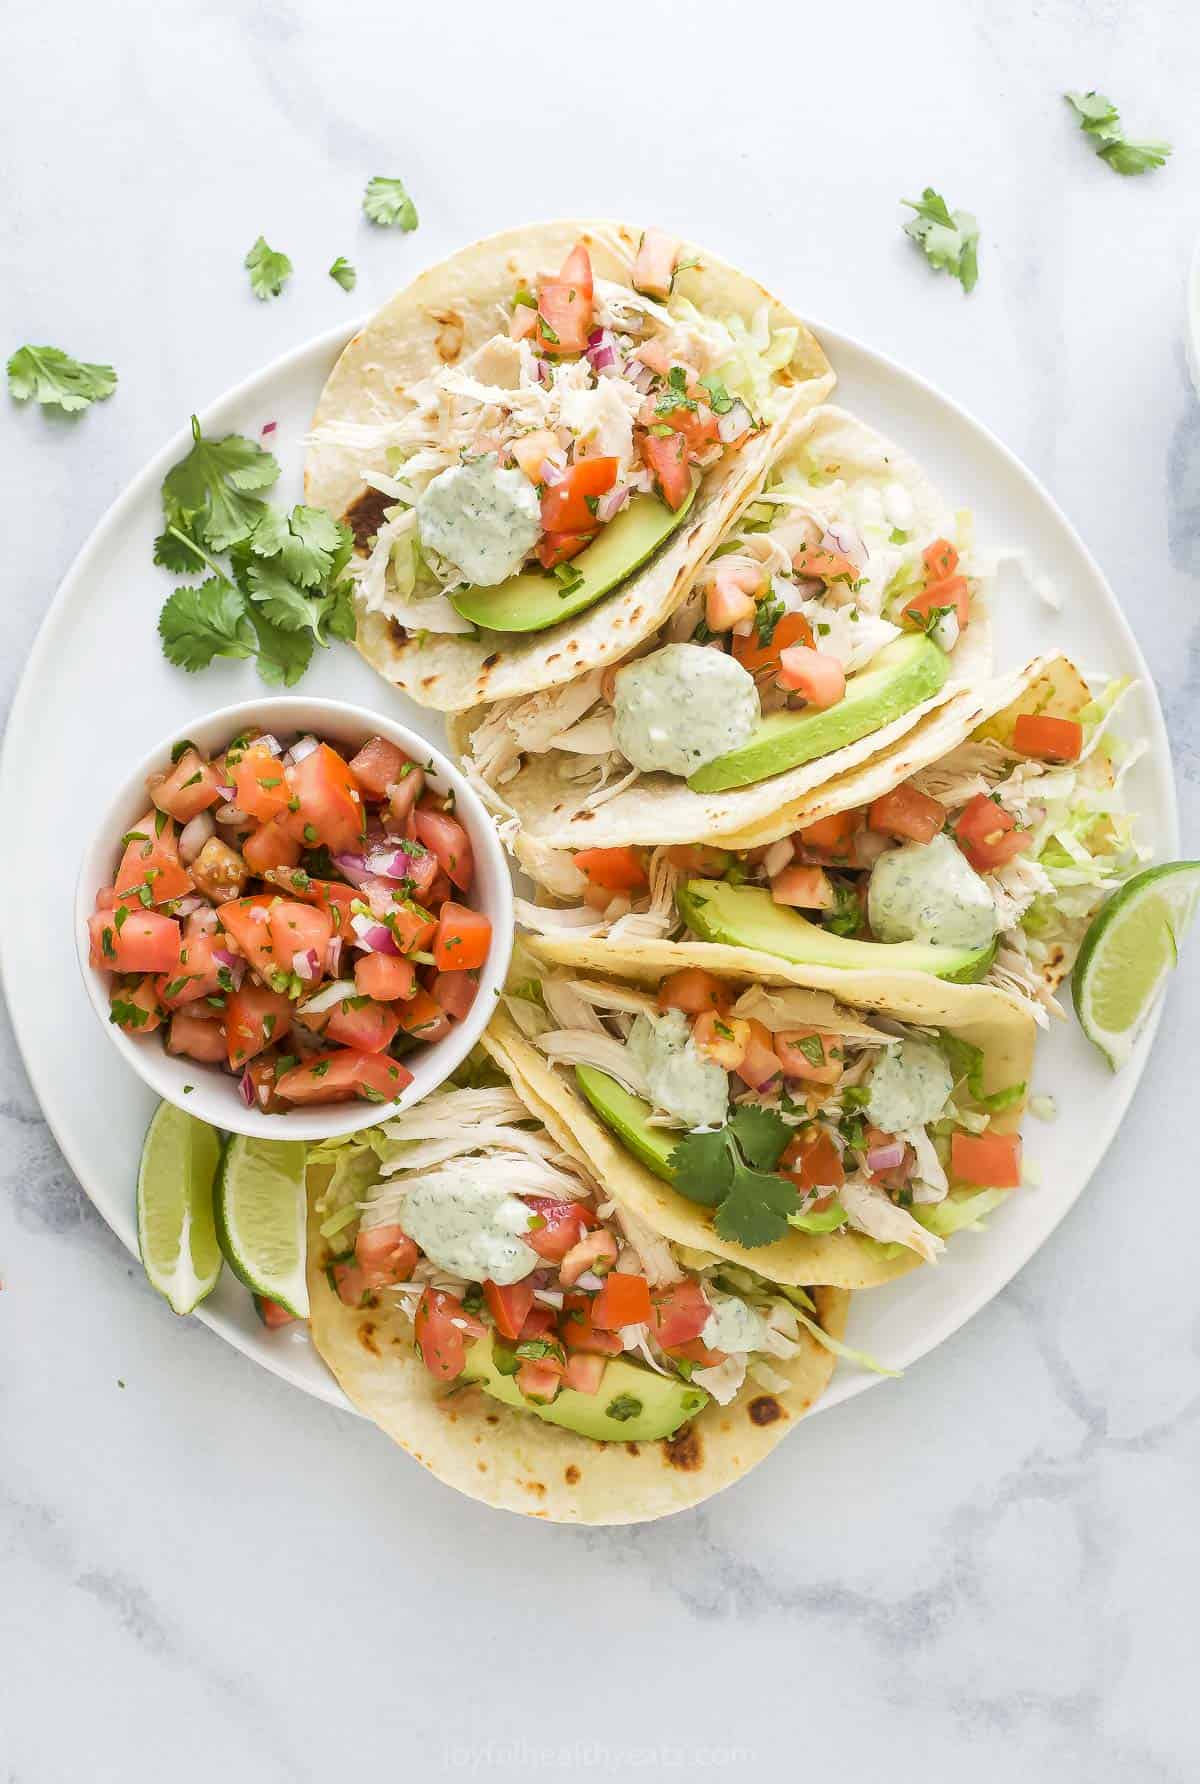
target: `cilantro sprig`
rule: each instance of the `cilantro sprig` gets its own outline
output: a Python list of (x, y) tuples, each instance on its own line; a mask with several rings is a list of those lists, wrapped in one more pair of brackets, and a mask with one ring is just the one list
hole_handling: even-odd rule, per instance
[(1141, 174), (1163, 166), (1172, 151), (1171, 145), (1161, 141), (1132, 142), (1124, 136), (1117, 107), (1109, 98), (1093, 90), (1085, 92), (1068, 91), (1062, 96), (1072, 108), (1082, 131), (1094, 138), (1097, 154), (1116, 172), (1125, 176)]
[(788, 1215), (799, 1210), (799, 1195), (794, 1185), (775, 1171), (794, 1130), (773, 1111), (751, 1106), (739, 1109), (721, 1129), (687, 1135), (674, 1150), (668, 1162), (676, 1188), (691, 1200), (715, 1209), (714, 1227), (720, 1238), (753, 1249), (788, 1235)]
[(323, 510), (298, 503), (289, 513), (271, 506), (262, 495), (280, 476), (279, 462), (257, 443), (237, 434), (209, 441), (192, 417), (192, 449), (167, 474), (161, 490), (166, 527), (155, 543), (154, 560), (177, 574), (192, 574), (204, 566), (212, 573), (202, 582), (177, 588), (162, 607), (158, 628), (167, 660), (190, 672), (207, 667), (215, 657), (256, 658), (260, 675), (269, 685), (292, 686), (303, 676), (316, 646), (356, 635), (351, 583), (345, 572), (354, 546), (350, 530)]
[(399, 228), (406, 233), (416, 229), (419, 221), (416, 207), (406, 188), (402, 179), (376, 175), (369, 180), (362, 201), (362, 209), (369, 220), (378, 226)]
[(246, 255), (243, 263), (249, 273), (251, 286), (254, 296), (261, 301), (278, 296), (293, 272), (292, 263), (286, 254), (271, 249), (261, 234)]
[(932, 188), (926, 187), (919, 201), (901, 201), (917, 215), (904, 225), (904, 233), (920, 245), (933, 270), (947, 272), (959, 280), (965, 293), (970, 293), (977, 281), (979, 228), (973, 214), (963, 211), (950, 211), (943, 197)]
[(344, 256), (338, 256), (328, 270), (328, 275), (345, 291), (349, 292), (355, 288), (357, 281), (357, 270)]
[(46, 345), (24, 345), (9, 357), (6, 368), (10, 395), (19, 402), (33, 400), (44, 407), (56, 406), (69, 414), (88, 409), (93, 402), (108, 399), (118, 386), (117, 374), (111, 365), (80, 362), (61, 349)]

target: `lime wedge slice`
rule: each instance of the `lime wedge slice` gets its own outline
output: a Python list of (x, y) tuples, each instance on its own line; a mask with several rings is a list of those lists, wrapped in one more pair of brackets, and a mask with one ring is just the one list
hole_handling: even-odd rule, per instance
[(223, 1151), (214, 1197), (219, 1245), (236, 1276), (254, 1293), (279, 1303), (298, 1318), (308, 1319), (309, 1305), (305, 1275), (306, 1239), (305, 1143), (296, 1141), (279, 1141), (233, 1136)]
[(1099, 909), (1088, 930), (1073, 971), (1072, 988), (1077, 1014), (1085, 1034), (1102, 1051), (1115, 1071), (1127, 1061), (1141, 1026), (1174, 965), (1200, 896), (1200, 861), (1183, 861), (1154, 866), (1133, 877)]
[(214, 1128), (165, 1102), (160, 1105), (148, 1129), (143, 1146), (137, 1184), (137, 1214), (139, 1247), (147, 1278), (178, 1315), (188, 1314), (214, 1289), (223, 1265), (214, 1224), (213, 1187), (221, 1155), (220, 1137)]

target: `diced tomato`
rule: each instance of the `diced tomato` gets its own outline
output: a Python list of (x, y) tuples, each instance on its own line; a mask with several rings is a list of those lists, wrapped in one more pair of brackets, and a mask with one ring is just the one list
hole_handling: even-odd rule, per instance
[(725, 1360), (726, 1353), (708, 1348), (700, 1339), (696, 1338), (688, 1342), (673, 1347), (671, 1354), (677, 1358), (685, 1360), (701, 1367), (715, 1367)]
[(977, 794), (971, 799), (955, 821), (953, 827), (956, 838), (971, 866), (980, 872), (988, 872), (1006, 863), (1033, 845), (1031, 833), (1017, 830), (1015, 818), (986, 794)]
[(491, 942), (492, 928), (490, 919), (483, 913), (447, 900), (441, 909), (432, 950), (436, 966), (443, 971), (465, 971), (479, 969), (486, 961)]
[(947, 815), (946, 808), (937, 800), (924, 794), (907, 783), (902, 783), (871, 803), (868, 814), (868, 824), (871, 829), (901, 839), (927, 844), (943, 830)]
[(599, 1392), (606, 1368), (606, 1360), (601, 1356), (576, 1351), (567, 1358), (563, 1383), (564, 1387), (583, 1394), (593, 1395)]
[(525, 1360), (520, 1363), (515, 1376), (516, 1385), (524, 1397), (537, 1404), (550, 1404), (557, 1396), (565, 1370), (560, 1367), (554, 1367), (551, 1358), (535, 1360)]
[(1015, 721), (1012, 746), (1021, 754), (1054, 762), (1065, 763), (1078, 760), (1083, 746), (1083, 726), (1077, 721), (1048, 715), (1020, 714)]
[(361, 896), (357, 889), (342, 882), (312, 878), (306, 874), (285, 869), (268, 869), (262, 877), (281, 890), (285, 896), (323, 909), (330, 915), (334, 935), (344, 935), (350, 928), (351, 905)]
[(950, 1174), (957, 1181), (975, 1186), (1005, 1189), (1019, 1187), (1021, 1182), (1021, 1141), (1019, 1135), (988, 1132), (975, 1135), (956, 1130), (951, 1136)]
[(279, 1303), (267, 1297), (253, 1295), (253, 1300), (256, 1311), (263, 1325), (269, 1329), (279, 1329), (297, 1321), (297, 1317)]
[[(181, 933), (179, 921), (136, 905), (95, 912), (88, 920), (90, 943), (90, 963), (93, 967), (112, 972), (158, 974), (170, 971), (178, 961)], [(126, 912), (119, 926), (116, 919)]]
[(940, 608), (953, 608), (960, 632), (967, 627), (969, 620), (969, 589), (965, 578), (955, 576), (926, 586), (923, 590), (906, 600), (902, 617), (913, 621), (918, 628), (923, 628), (932, 612)]
[(838, 1082), (843, 1072), (842, 1048), (838, 1037), (808, 1030), (792, 1030), (775, 1032), (773, 1044), (786, 1076), (828, 1085)]
[(951, 543), (943, 538), (939, 538), (926, 548), (922, 554), (928, 581), (932, 583), (944, 580), (954, 575), (958, 567), (959, 557), (956, 549)]
[(548, 570), (579, 555), (596, 537), (594, 532), (548, 533), (543, 535), (536, 548), (536, 555), (543, 568)]
[(222, 1023), (209, 1015), (201, 1016), (187, 1009), (178, 1009), (172, 1014), (166, 1045), (168, 1053), (175, 1055), (186, 1055), (204, 1063), (224, 1063), (226, 1056), (226, 1042)]
[(762, 1091), (782, 1076), (782, 1065), (773, 1045), (773, 1038), (764, 1024), (756, 1019), (750, 1018), (747, 1022), (749, 1033), (745, 1054), (740, 1064), (736, 1069), (738, 1075), (750, 1088)]
[(548, 429), (536, 429), (514, 441), (511, 447), (512, 455), (519, 467), (529, 480), (536, 484), (542, 481), (542, 469), (548, 456), (559, 451), (557, 435)]
[(296, 833), (308, 845), (324, 844), (333, 853), (354, 851), (363, 836), (364, 812), (357, 783), (347, 763), (328, 744), (322, 743), (288, 771), (292, 795), (299, 803), (292, 820)]
[(269, 871), (296, 868), (301, 856), (301, 844), (291, 832), (285, 820), (277, 816), (259, 827), (242, 841), (241, 851), (247, 866), (253, 875), (261, 877)]
[(330, 1266), (330, 1272), (340, 1300), (351, 1308), (361, 1308), (366, 1302), (370, 1293), (364, 1272), (358, 1263), (347, 1259), (334, 1262)]
[(673, 510), (677, 510), (686, 499), (691, 487), (691, 476), (688, 465), (686, 443), (682, 435), (672, 432), (668, 437), (644, 432), (639, 437), (639, 448), (644, 462), (652, 473), (663, 501)]
[(389, 787), (399, 779), (408, 759), (395, 744), (379, 736), (374, 736), (350, 759), (349, 769), (360, 789), (377, 800), (383, 800), (387, 795)]
[(252, 743), (236, 761), (228, 760), (227, 767), (235, 792), (234, 804), (247, 815), (264, 823), (287, 810), (292, 793), (287, 781), (282, 761), (263, 746)]
[(778, 673), (783, 650), (798, 645), (811, 646), (813, 642), (812, 630), (806, 617), (801, 612), (785, 613), (776, 623), (771, 640), (768, 644), (759, 644), (755, 630), (746, 636), (734, 635), (732, 648), (735, 659), (752, 674), (757, 676), (765, 672)]
[[(293, 900), (279, 899), (272, 903), (268, 916), (273, 961), (277, 968), (286, 973), (299, 972), (300, 977), (309, 980), (313, 985), (324, 976), (329, 942), (332, 936), (332, 922), (328, 914), (319, 908)], [(303, 972), (293, 964), (296, 954), (315, 956), (315, 962), (310, 958), (308, 972)]]
[(548, 533), (584, 533), (596, 525), (595, 502), (615, 485), (620, 461), (615, 457), (597, 456), (576, 460), (555, 483), (547, 485), (541, 498), (541, 519), (543, 530)]
[(182, 935), (177, 959), (170, 971), (159, 976), (156, 986), (159, 999), (165, 1009), (176, 1009), (199, 999), (217, 995), (222, 989), (221, 973), (222, 963), (215, 958), (216, 934), (198, 931), (190, 918)]
[(395, 904), (389, 915), (389, 925), (393, 938), (404, 954), (428, 950), (437, 929), (437, 920), (422, 907), (408, 900)]
[(648, 1282), (645, 1276), (612, 1271), (604, 1280), (604, 1284), (592, 1303), (592, 1323), (601, 1329), (616, 1330), (628, 1325), (649, 1322), (651, 1315), (651, 1302)]
[(559, 1264), (559, 1279), (564, 1288), (573, 1286), (585, 1272), (590, 1271), (601, 1277), (607, 1274), (618, 1260), (618, 1244), (612, 1234), (601, 1226), (588, 1232), (568, 1251)]
[[(485, 1330), (480, 1322), (467, 1315), (460, 1300), (446, 1291), (427, 1287), (421, 1295), (414, 1321), (415, 1342), (426, 1368), (439, 1379), (450, 1380), (461, 1374), (464, 1364), (468, 1337), (482, 1336)], [(463, 1330), (464, 1325), (474, 1330)]]
[(429, 988), (433, 999), (448, 1016), (457, 1021), (463, 1021), (472, 1008), (478, 988), (478, 981), (469, 971), (446, 971), (437, 973)]
[(284, 1039), (291, 1030), (293, 1006), (288, 997), (256, 983), (247, 976), (238, 990), (227, 996), (224, 1017), (228, 1063), (232, 1069), (239, 1069), (271, 1045)]
[(799, 692), (808, 703), (819, 710), (825, 710), (837, 704), (845, 695), (846, 677), (844, 668), (839, 659), (805, 645), (793, 645), (780, 652), (780, 667), (777, 678), (780, 685), (791, 691)]
[(836, 903), (836, 893), (828, 876), (821, 867), (808, 865), (788, 865), (771, 882), (771, 894), (773, 902), (785, 906), (803, 909), (832, 909)]
[(698, 1338), (711, 1312), (711, 1306), (700, 1282), (694, 1278), (689, 1278), (658, 1292), (653, 1298), (652, 1329), (659, 1345), (666, 1351)]
[(696, 1048), (703, 1058), (719, 1065), (726, 1071), (737, 1071), (744, 1059), (751, 1040), (749, 1022), (712, 1010), (706, 1010), (696, 1018), (692, 1033)]
[(827, 581), (857, 582), (860, 573), (858, 567), (845, 555), (818, 547), (801, 546), (792, 559), (793, 567), (799, 576)]
[(162, 1019), (162, 1012), (158, 1002), (154, 981), (146, 976), (139, 984), (122, 986), (114, 985), (110, 994), (111, 1018), (114, 1024), (130, 1034), (139, 1035), (147, 1034), (158, 1028)]
[(713, 975), (700, 968), (684, 968), (670, 975), (662, 981), (657, 996), (658, 1005), (663, 1009), (676, 1008), (690, 1015), (698, 1015), (707, 1010), (722, 1010), (727, 1002), (726, 986)]
[(435, 856), (440, 867), (459, 890), (469, 892), (474, 876), (473, 852), (467, 831), (459, 821), (448, 813), (421, 808), (416, 811), (414, 820), (418, 838)]
[(192, 879), (179, 860), (177, 833), (173, 822), (153, 810), (133, 826), (114, 883), (115, 894), (139, 894), (146, 888), (153, 904), (158, 905), (183, 896), (192, 889)]
[(855, 838), (861, 822), (861, 811), (853, 808), (830, 815), (800, 828), (793, 834), (802, 849), (829, 857), (832, 862), (849, 862), (853, 859)]
[(264, 976), (274, 969), (273, 945), (269, 923), (270, 907), (277, 902), (275, 894), (260, 894), (226, 902), (217, 907), (217, 914), (222, 927), (243, 956), (260, 975)]
[(713, 581), (707, 591), (705, 599), (705, 621), (710, 631), (716, 633), (728, 631), (754, 617), (757, 611), (756, 595), (764, 585), (762, 575), (756, 570), (734, 564), (723, 566), (719, 564)]
[(576, 852), (573, 862), (591, 883), (615, 892), (641, 890), (647, 886), (647, 873), (641, 854), (633, 847), (591, 848)]
[(543, 1338), (553, 1329), (556, 1323), (556, 1316), (554, 1310), (538, 1303), (528, 1311), (520, 1327), (519, 1336), (522, 1341)]
[(409, 828), (413, 811), (424, 790), (425, 778), (421, 769), (409, 764), (406, 769), (392, 785), (388, 792), (388, 807), (391, 818), (396, 825), (404, 826), (404, 834), (415, 839), (415, 828)]
[(277, 1066), (275, 1054), (271, 1053), (253, 1059), (245, 1069), (251, 1080), (256, 1107), (265, 1112), (273, 1113), (280, 1112), (285, 1106), (276, 1095)]
[(428, 1044), (439, 1041), (451, 1032), (452, 1021), (424, 988), (418, 988), (413, 997), (395, 1006), (400, 1030)]
[(524, 1241), (541, 1257), (550, 1262), (560, 1262), (572, 1248), (580, 1242), (586, 1230), (598, 1224), (596, 1217), (580, 1203), (544, 1197), (524, 1196), (524, 1200), (541, 1223), (522, 1235)]
[(420, 1254), (417, 1245), (397, 1223), (360, 1228), (355, 1245), (356, 1258), (363, 1271), (368, 1287), (374, 1291), (411, 1278)]
[(665, 409), (660, 406), (669, 391), (647, 398), (638, 418), (645, 428), (668, 427), (685, 441), (688, 458), (697, 457), (720, 437), (717, 418), (704, 399), (706, 393), (703, 387), (691, 380), (686, 391), (687, 400)]
[(622, 1343), (616, 1332), (596, 1328), (592, 1316), (592, 1302), (590, 1296), (582, 1294), (565, 1296), (562, 1318), (559, 1323), (559, 1330), (568, 1349), (607, 1356), (620, 1355)]
[(644, 231), (634, 264), (631, 281), (635, 289), (664, 301), (671, 293), (676, 265), (682, 243), (655, 226)]
[(589, 256), (582, 244), (577, 244), (566, 257), (557, 278), (540, 280), (538, 286), (539, 344), (553, 354), (581, 352), (586, 348), (593, 321), (593, 275)]
[(285, 1101), (297, 1104), (322, 1104), (349, 1100), (356, 1096), (375, 1101), (394, 1101), (412, 1080), (412, 1074), (402, 1065), (386, 1055), (359, 1052), (343, 1048), (296, 1065), (277, 1080), (276, 1094)]
[(387, 1050), (399, 1027), (399, 1015), (389, 1004), (372, 1001), (345, 1010), (340, 1003), (333, 1006), (323, 1032), (326, 1039), (363, 1053), (380, 1054)]
[(731, 851), (705, 844), (684, 844), (667, 847), (667, 860), (683, 873), (711, 877), (720, 877), (732, 866), (735, 858)]
[(181, 825), (218, 802), (220, 782), (214, 770), (194, 748), (188, 747), (167, 775), (152, 778), (148, 788), (155, 806), (177, 820)]
[(399, 956), (375, 953), (360, 956), (354, 967), (355, 990), (360, 994), (380, 1001), (407, 1000), (415, 994), (417, 986), (416, 969), (410, 961)]
[(507, 1339), (516, 1340), (533, 1305), (534, 1290), (531, 1281), (527, 1278), (514, 1284), (505, 1286), (486, 1279), (483, 1283), (484, 1296), (498, 1331)]
[(781, 1170), (804, 1195), (815, 1189), (839, 1189), (845, 1181), (845, 1173), (840, 1151), (828, 1130), (815, 1124), (799, 1129), (782, 1155)]

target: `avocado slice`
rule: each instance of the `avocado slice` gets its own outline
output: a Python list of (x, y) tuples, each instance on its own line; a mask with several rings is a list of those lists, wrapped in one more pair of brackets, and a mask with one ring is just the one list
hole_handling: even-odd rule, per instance
[(655, 495), (638, 494), (569, 565), (583, 579), (567, 587), (554, 573), (525, 569), (493, 587), (467, 587), (450, 596), (457, 613), (484, 629), (506, 632), (531, 632), (546, 629), (590, 607), (641, 566), (681, 524), (695, 500), (696, 484), (677, 510), (672, 510)]
[(781, 711), (762, 718), (745, 744), (708, 762), (688, 777), (688, 787), (704, 794), (750, 785), (824, 756), (876, 732), (938, 693), (949, 677), (949, 660), (939, 646), (920, 633), (896, 638), (881, 651), (869, 668), (848, 679), (844, 696), (836, 705), (823, 710)]
[(701, 940), (771, 954), (795, 964), (835, 967), (845, 970), (917, 971), (956, 983), (971, 983), (984, 978), (996, 954), (996, 939), (974, 950), (914, 942), (883, 943), (859, 941), (832, 933), (787, 907), (776, 904), (764, 888), (731, 885), (721, 880), (695, 879), (683, 883), (676, 891), (676, 904), (689, 929)]
[(517, 1386), (515, 1376), (502, 1374), (496, 1366), (490, 1337), (476, 1341), (467, 1354), (463, 1379), (475, 1381), (488, 1395), (549, 1422), (598, 1441), (647, 1442), (668, 1437), (708, 1403), (708, 1394), (676, 1378), (664, 1376), (619, 1357), (608, 1359), (599, 1391), (594, 1396), (563, 1387), (553, 1401), (543, 1406), (525, 1398)]
[(616, 1133), (651, 1172), (665, 1181), (673, 1182), (674, 1174), (669, 1165), (670, 1158), (683, 1135), (672, 1130), (649, 1125), (650, 1105), (627, 1090), (606, 1073), (596, 1068), (581, 1065), (574, 1068), (578, 1088), (606, 1125)]

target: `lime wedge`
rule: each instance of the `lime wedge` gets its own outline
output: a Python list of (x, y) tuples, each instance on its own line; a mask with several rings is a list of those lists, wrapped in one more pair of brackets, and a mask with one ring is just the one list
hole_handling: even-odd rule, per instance
[(308, 1319), (309, 1305), (305, 1275), (306, 1239), (305, 1143), (297, 1141), (280, 1141), (234, 1136), (224, 1148), (214, 1198), (219, 1245), (236, 1276), (254, 1293), (279, 1303), (298, 1318)]
[(1076, 1010), (1084, 1032), (1105, 1055), (1115, 1071), (1127, 1061), (1138, 1032), (1174, 965), (1200, 895), (1200, 861), (1183, 861), (1154, 866), (1133, 877), (1100, 908), (1089, 927), (1073, 970), (1072, 987)]
[(138, 1245), (148, 1280), (180, 1316), (190, 1312), (214, 1289), (223, 1265), (214, 1224), (213, 1187), (221, 1152), (219, 1135), (212, 1127), (164, 1101), (152, 1119), (143, 1144), (137, 1184)]

